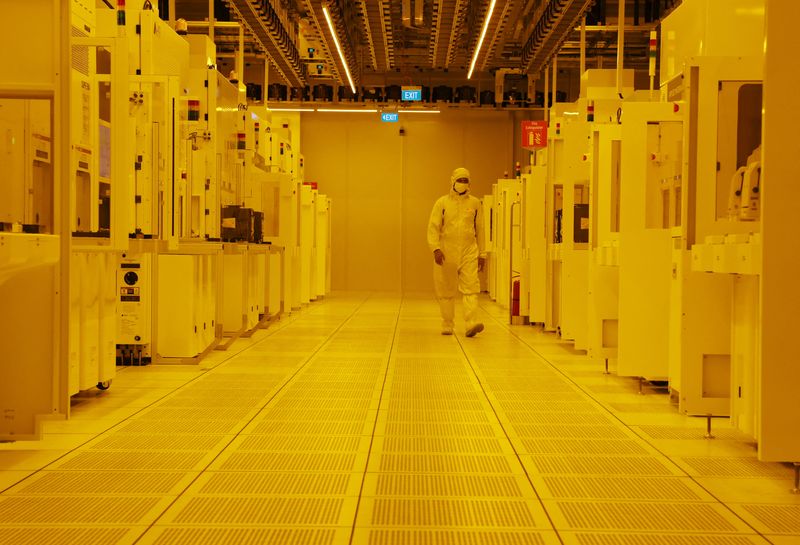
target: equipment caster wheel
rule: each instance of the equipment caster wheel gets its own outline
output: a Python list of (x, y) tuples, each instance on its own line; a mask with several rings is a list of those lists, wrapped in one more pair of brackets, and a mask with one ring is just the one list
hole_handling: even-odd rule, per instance
[(111, 387), (112, 380), (107, 380), (109, 381), (99, 382), (97, 384), (97, 388), (100, 390), (107, 390)]

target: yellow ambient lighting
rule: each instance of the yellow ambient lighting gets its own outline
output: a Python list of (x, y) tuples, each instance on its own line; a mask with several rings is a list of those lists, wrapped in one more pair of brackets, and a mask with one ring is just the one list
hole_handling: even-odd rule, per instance
[(397, 110), (399, 111), (397, 112), (404, 113), (417, 113), (432, 114), (436, 114), (440, 113), (440, 110), (436, 109), (407, 109), (401, 108)]
[(271, 111), (276, 112), (311, 112), (315, 111), (314, 108), (269, 108)]
[(487, 31), (488, 27), (496, 2), (496, 0), (491, 0), (489, 8), (481, 33), (480, 37), (471, 62), (469, 71), (466, 79), (470, 79), (475, 67), (479, 53)]
[(357, 93), (347, 64), (345, 59), (330, 16), (327, 6), (323, 6), (323, 12), (327, 22), (330, 32), (332, 36), (339, 56), (346, 73), (349, 84), (354, 95)]
[(319, 112), (336, 113), (376, 113), (379, 111), (376, 109), (346, 109), (324, 108), (319, 108), (315, 111)]

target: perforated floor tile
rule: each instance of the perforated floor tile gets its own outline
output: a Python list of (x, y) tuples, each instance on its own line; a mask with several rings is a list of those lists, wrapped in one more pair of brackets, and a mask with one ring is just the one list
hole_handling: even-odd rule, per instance
[(269, 544), (292, 545), (347, 545), (350, 535), (351, 527), (293, 528), (238, 528), (229, 526), (196, 528), (190, 527), (170, 527), (156, 526), (148, 531), (137, 545), (232, 545)]
[(355, 514), (355, 498), (329, 497), (288, 497), (218, 496), (200, 496), (198, 497), (182, 497), (168, 510), (159, 522), (163, 524), (179, 524), (201, 526), (228, 524), (234, 526), (285, 526), (289, 527), (318, 526), (342, 526), (352, 521)]
[[(706, 432), (706, 427), (686, 428), (681, 428), (666, 426), (645, 426), (641, 425), (636, 428), (641, 431), (649, 437), (655, 439), (688, 440), (696, 440), (703, 439)], [(728, 439), (745, 441), (749, 439), (746, 435), (737, 430), (721, 428), (716, 427), (712, 425), (713, 436), (717, 439)]]
[(530, 530), (497, 530), (463, 529), (455, 530), (433, 529), (414, 529), (392, 528), (368, 529), (355, 528), (353, 544), (376, 545), (526, 545), (556, 545), (560, 543), (554, 532)]
[(546, 517), (539, 504), (532, 500), (506, 499), (443, 499), (403, 498), (362, 498), (357, 521), (358, 526), (429, 528), (433, 527), (446, 528), (524, 528), (531, 529), (535, 528), (550, 529)]
[(365, 463), (366, 453), (348, 452), (260, 452), (244, 452), (234, 451), (224, 453), (211, 465), (210, 470), (231, 471), (289, 471), (312, 472), (350, 472), (355, 471), (357, 467), (363, 467)]
[(96, 545), (119, 545), (125, 543), (133, 543), (139, 531), (121, 527), (55, 527), (51, 526), (45, 527), (10, 527), (0, 524), (0, 545), (85, 545), (89, 543)]
[[(716, 443), (702, 442), (702, 421), (690, 420), (688, 428), (663, 397), (638, 396), (636, 381), (602, 376), (600, 368), (568, 344), (532, 327), (505, 327), (506, 313), (492, 303), (480, 309), (487, 331), (474, 339), (439, 336), (438, 308), (433, 300), (366, 295), (333, 297), (291, 313), (248, 339), (238, 339), (227, 353), (213, 353), (204, 367), (189, 371), (155, 367), (122, 369), (114, 391), (78, 399), (72, 423), (48, 423), (47, 428), (67, 434), (104, 432), (95, 438), (71, 435), (65, 449), (8, 455), (6, 445), (0, 447), (0, 469), (20, 480), (12, 463), (26, 463), (34, 472), (59, 455), (64, 457), (0, 495), (0, 544), (193, 545), (556, 545), (767, 545), (753, 529), (763, 532), (776, 545), (799, 545), (800, 501), (781, 500), (792, 479), (790, 467), (756, 462), (751, 444), (728, 428), (716, 425)], [(741, 502), (725, 507), (715, 497)]]
[(674, 477), (597, 476), (574, 476), (570, 475), (548, 476), (534, 475), (533, 480), (534, 485), (542, 498), (613, 500), (694, 502), (701, 501), (713, 501), (712, 497), (688, 478)]
[(7, 492), (7, 494), (36, 495), (45, 495), (49, 496), (64, 495), (74, 496), (83, 495), (97, 496), (122, 495), (168, 495), (177, 493), (185, 488), (197, 474), (194, 473), (160, 471), (156, 472), (132, 471), (125, 472), (117, 471), (103, 471), (100, 478), (96, 472), (82, 471), (43, 471), (32, 476)]
[(588, 455), (615, 455), (619, 456), (632, 455), (646, 455), (651, 453), (645, 447), (633, 440), (627, 439), (598, 439), (589, 441), (581, 439), (521, 438), (515, 446), (520, 454), (557, 454)]
[(197, 495), (238, 495), (271, 496), (357, 496), (363, 479), (363, 473), (332, 472), (328, 473), (294, 473), (243, 471), (241, 472), (206, 472), (193, 483), (191, 492)]
[(449, 454), (428, 454), (422, 455), (387, 453), (379, 453), (370, 457), (368, 471), (379, 472), (422, 473), (461, 473), (484, 474), (509, 474), (522, 472), (518, 463), (511, 462), (508, 457), (500, 455), (471, 455)]
[(527, 468), (541, 474), (584, 475), (645, 475), (658, 476), (683, 475), (678, 469), (667, 465), (656, 457), (630, 457), (556, 455), (526, 455), (521, 457), (523, 463)]
[(415, 474), (367, 473), (364, 483), (363, 496), (412, 497), (429, 498), (433, 497), (474, 498), (478, 497), (489, 498), (533, 498), (533, 491), (529, 482), (523, 475), (459, 475), (437, 474)]
[(0, 497), (0, 519), (2, 525), (62, 525), (66, 524), (119, 525), (146, 524), (153, 521), (158, 513), (168, 506), (172, 498), (155, 496), (114, 496), (110, 497), (98, 496), (56, 496), (55, 497), (10, 495)]
[(627, 533), (575, 532), (559, 532), (566, 545), (768, 545), (767, 541), (757, 536), (735, 535), (731, 534), (721, 535), (675, 534), (651, 533)]
[(406, 437), (385, 435), (385, 437), (376, 439), (373, 450), (379, 452), (404, 453), (450, 453), (473, 454), (498, 454), (502, 453), (511, 454), (507, 441), (502, 441), (492, 438), (482, 438), (474, 437), (470, 438), (452, 437)]
[(669, 532), (686, 532), (711, 534), (728, 533), (745, 533), (751, 531), (746, 524), (723, 507), (716, 504), (698, 503), (651, 503), (576, 501), (561, 501), (545, 500), (545, 507), (553, 518), (556, 527), (567, 529)]
[(780, 478), (791, 479), (793, 472), (788, 466), (776, 463), (762, 462), (754, 458), (717, 458), (685, 457), (676, 459), (676, 462), (686, 466), (691, 475), (700, 476), (718, 476), (748, 478)]
[(182, 470), (187, 471), (204, 467), (213, 457), (204, 451), (155, 451), (144, 454), (140, 451), (124, 451), (116, 450), (110, 451), (88, 450), (78, 452), (53, 465), (50, 469), (91, 471), (136, 470), (146, 471), (157, 470)]
[(792, 535), (800, 538), (800, 505), (751, 504), (733, 505), (735, 511), (742, 514), (749, 521), (760, 531), (766, 534), (773, 534)]

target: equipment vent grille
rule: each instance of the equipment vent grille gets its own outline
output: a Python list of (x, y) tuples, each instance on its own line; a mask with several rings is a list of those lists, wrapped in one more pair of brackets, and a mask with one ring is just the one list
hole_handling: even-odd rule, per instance
[(636, 500), (653, 500), (700, 501), (699, 497), (683, 482), (678, 477), (652, 477), (644, 478), (616, 476), (612, 477), (585, 477), (560, 476), (556, 477), (544, 477), (543, 479), (553, 497), (562, 498)]
[(570, 528), (628, 530), (712, 532), (733, 532), (737, 529), (708, 504), (638, 503), (627, 503), (605, 502), (598, 504), (594, 502), (557, 502)]
[(190, 524), (194, 523), (243, 525), (258, 524), (285, 525), (336, 525), (345, 499), (338, 498), (254, 497), (243, 496), (239, 497), (213, 497), (193, 497), (175, 517), (174, 522), (178, 524)]
[(157, 497), (131, 497), (67, 496), (48, 497), (7, 496), (0, 498), (0, 520), (4, 524), (130, 524), (138, 522), (161, 500)]
[(456, 497), (504, 497), (508, 498), (523, 497), (515, 478), (510, 476), (456, 475), (430, 475), (382, 474), (377, 477), (376, 496), (383, 496)]
[(168, 528), (154, 541), (154, 545), (244, 545), (273, 543), (283, 545), (333, 545), (336, 530), (331, 529), (275, 528)]
[(151, 472), (120, 472), (104, 471), (100, 479), (95, 472), (89, 472), (69, 471), (71, 472), (47, 472), (41, 477), (23, 488), (19, 489), (17, 493), (26, 495), (41, 494), (54, 495), (58, 494), (79, 495), (85, 494), (98, 495), (123, 494), (127, 495), (140, 494), (166, 494), (175, 487), (184, 475), (183, 473)]
[[(72, 68), (84, 75), (88, 77), (89, 75), (89, 46), (84, 46), (72, 45)], [(87, 33), (80, 29), (73, 26), (71, 28), (71, 37), (88, 37)]]
[(346, 473), (313, 474), (287, 473), (257, 473), (253, 472), (241, 473), (233, 473), (215, 472), (200, 490), (200, 494), (268, 495), (314, 495), (321, 496), (344, 495), (350, 474)]
[(633, 440), (607, 440), (601, 439), (590, 441), (579, 439), (543, 439), (525, 438), (520, 440), (524, 448), (523, 451), (532, 454), (566, 454), (589, 455), (647, 455), (647, 451)]
[(393, 545), (397, 544), (412, 545), (449, 545), (453, 544), (464, 545), (544, 545), (545, 541), (540, 533), (532, 531), (504, 531), (458, 530), (423, 530), (383, 529), (369, 529), (368, 545)]
[(356, 453), (294, 453), (272, 452), (234, 452), (221, 466), (221, 470), (260, 471), (351, 471), (355, 462)]
[(544, 474), (586, 474), (605, 475), (609, 474), (618, 475), (670, 475), (674, 474), (666, 466), (657, 459), (652, 457), (614, 457), (592, 456), (546, 456), (536, 455), (531, 458), (538, 472)]
[(58, 469), (79, 470), (189, 470), (195, 468), (207, 453), (202, 451), (157, 451), (144, 455), (139, 451), (86, 451), (81, 453), (57, 466)]
[(800, 505), (781, 505), (752, 504), (741, 506), (756, 518), (773, 533), (800, 535)]
[(690, 458), (680, 458), (693, 469), (700, 476), (729, 477), (769, 477), (790, 479), (792, 472), (788, 467), (776, 463), (762, 462), (753, 458), (716, 458), (696, 457)]
[(371, 523), (374, 525), (423, 527), (427, 526), (462, 527), (505, 527), (528, 528), (535, 527), (534, 518), (527, 503), (519, 500), (465, 500), (376, 498)]
[(44, 528), (28, 527), (21, 528), (3, 527), (0, 533), (0, 543), (4, 545), (85, 545), (89, 543), (96, 545), (115, 545), (121, 541), (124, 535), (129, 531), (125, 528), (103, 528), (99, 527), (85, 528), (48, 527)]
[(441, 454), (420, 456), (401, 454), (392, 454), (382, 453), (380, 460), (380, 471), (387, 472), (418, 473), (457, 473), (506, 474), (511, 473), (511, 469), (507, 460), (504, 456), (492, 456)]

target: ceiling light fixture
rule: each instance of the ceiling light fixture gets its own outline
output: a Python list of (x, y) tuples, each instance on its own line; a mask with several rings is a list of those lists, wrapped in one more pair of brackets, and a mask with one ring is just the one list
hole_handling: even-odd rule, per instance
[(337, 113), (376, 113), (379, 111), (376, 109), (347, 109), (325, 108), (317, 108), (316, 112)]
[(339, 56), (344, 69), (353, 94), (356, 94), (356, 90), (349, 70), (348, 65), (345, 59), (336, 33), (327, 6), (323, 6), (323, 12), (327, 22), (330, 32), (332, 36)]
[(416, 113), (433, 114), (437, 114), (441, 111), (437, 109), (412, 109), (400, 108), (397, 112), (404, 113)]
[(480, 50), (482, 46), (488, 27), (496, 2), (496, 0), (491, 0), (491, 2), (483, 26), (480, 37), (471, 62), (469, 71), (466, 79), (470, 79), (474, 70)]
[(270, 108), (271, 111), (276, 112), (312, 112), (316, 110), (313, 108)]

